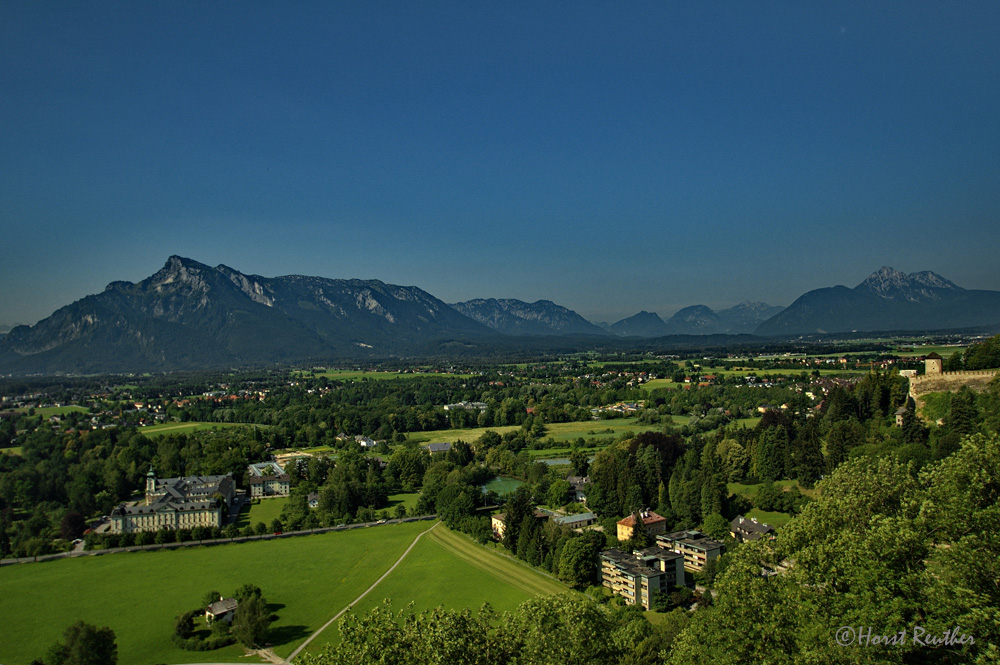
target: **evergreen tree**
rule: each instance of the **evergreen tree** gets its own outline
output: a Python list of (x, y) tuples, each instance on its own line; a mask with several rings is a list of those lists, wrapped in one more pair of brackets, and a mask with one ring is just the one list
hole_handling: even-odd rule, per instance
[(641, 513), (637, 511), (632, 514), (634, 521), (631, 540), (633, 548), (641, 549), (649, 546), (651, 540), (648, 529), (642, 519)]

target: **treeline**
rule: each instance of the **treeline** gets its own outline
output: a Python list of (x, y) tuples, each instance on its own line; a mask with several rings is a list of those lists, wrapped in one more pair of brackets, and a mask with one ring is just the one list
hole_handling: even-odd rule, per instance
[(640, 665), (656, 663), (668, 651), (676, 636), (690, 619), (687, 612), (680, 610), (668, 614), (664, 622), (654, 625), (644, 618), (641, 608), (600, 605), (587, 597), (559, 595), (526, 600), (514, 612), (497, 614), (487, 604), (478, 611), (436, 609), (417, 614), (408, 611), (395, 613), (388, 603), (363, 615), (348, 614), (342, 623), (340, 644), (327, 646), (317, 653), (304, 653), (299, 658), (303, 665), (332, 665), (338, 663), (380, 663), (384, 665), (450, 665), (457, 663), (472, 665), (494, 665), (498, 663), (588, 665)]
[[(851, 387), (833, 386), (819, 410), (772, 409), (766, 412), (754, 428), (731, 426), (708, 433), (683, 437), (669, 425), (662, 433), (646, 432), (598, 452), (589, 470), (588, 504), (597, 514), (619, 518), (645, 508), (652, 508), (677, 529), (713, 524), (721, 536), (728, 521), (753, 507), (768, 511), (798, 512), (806, 501), (796, 489), (776, 493), (771, 482), (791, 478), (807, 489), (846, 460), (863, 456), (876, 457), (889, 455), (903, 462), (913, 462), (917, 469), (956, 450), (961, 436), (992, 428), (1000, 402), (1000, 384), (996, 380), (983, 395), (964, 390), (951, 396), (950, 408), (941, 426), (928, 428), (914, 414), (905, 379), (892, 372), (871, 372)], [(731, 482), (766, 485), (751, 504), (727, 490)], [(896, 426), (895, 414), (903, 407), (902, 426)]]
[(57, 434), (44, 427), (24, 435), (20, 455), (0, 455), (0, 556), (35, 556), (69, 548), (69, 541), (83, 536), (87, 517), (109, 513), (114, 506), (145, 490), (146, 473), (152, 468), (159, 477), (233, 474), (236, 479), (243, 479), (248, 462), (263, 460), (267, 446), (260, 431), (249, 428), (235, 428), (184, 435), (168, 435), (152, 440), (135, 430), (118, 428)]

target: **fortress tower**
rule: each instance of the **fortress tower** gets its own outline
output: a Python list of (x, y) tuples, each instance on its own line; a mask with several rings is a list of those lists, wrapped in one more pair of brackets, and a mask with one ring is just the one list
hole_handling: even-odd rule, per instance
[(934, 351), (926, 356), (925, 361), (925, 375), (940, 375), (943, 371), (943, 360), (941, 356)]

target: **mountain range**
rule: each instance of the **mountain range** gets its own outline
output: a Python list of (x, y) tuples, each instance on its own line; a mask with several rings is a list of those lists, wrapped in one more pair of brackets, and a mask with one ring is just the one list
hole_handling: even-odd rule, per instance
[(1000, 291), (980, 290), (967, 290), (932, 272), (926, 271), (907, 274), (889, 267), (882, 267), (854, 288), (837, 286), (812, 290), (799, 297), (788, 307), (758, 326), (754, 334), (766, 336), (888, 330), (911, 331), (952, 329), (1000, 324)]
[(459, 312), (500, 333), (511, 335), (564, 335), (568, 334), (605, 335), (606, 331), (585, 319), (574, 311), (547, 300), (541, 300), (531, 303), (513, 299), (477, 299), (453, 304), (452, 307)]
[(690, 345), (695, 338), (725, 344), (725, 336), (752, 334), (776, 337), (805, 334), (887, 330), (930, 330), (1000, 324), (1000, 292), (964, 290), (930, 271), (908, 275), (884, 267), (853, 289), (840, 286), (809, 291), (785, 309), (751, 301), (717, 312), (701, 304), (684, 308), (666, 321), (646, 310), (602, 329), (574, 312), (545, 299), (532, 303), (509, 299), (477, 299), (449, 305), (417, 287), (389, 285), (377, 280), (333, 279), (295, 275), (271, 278), (245, 274), (223, 265), (213, 267), (173, 255), (157, 273), (140, 282), (111, 282), (104, 291), (65, 306), (34, 326), (16, 326), (0, 338), (0, 372), (9, 374), (56, 373), (105, 373), (328, 362), (347, 359), (465, 355), (487, 357), (495, 353), (530, 349), (563, 352), (581, 348), (614, 348), (634, 339), (658, 338), (663, 344)]

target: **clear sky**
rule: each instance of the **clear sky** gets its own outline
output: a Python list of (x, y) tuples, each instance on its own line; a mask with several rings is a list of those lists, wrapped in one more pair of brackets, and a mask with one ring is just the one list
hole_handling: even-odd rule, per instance
[(115, 280), (140, 281), (160, 268), (171, 253), (264, 276), (302, 274), (416, 285), (448, 302), (484, 297), (554, 300), (593, 320), (613, 322), (645, 308), (667, 318), (680, 307), (701, 303), (719, 309), (747, 299), (786, 305), (807, 290), (838, 284), (854, 286), (884, 264), (908, 272), (930, 269), (966, 288), (1000, 289), (1000, 5), (996, 2), (401, 2), (10, 2), (0, 6), (0, 324), (32, 323)]

